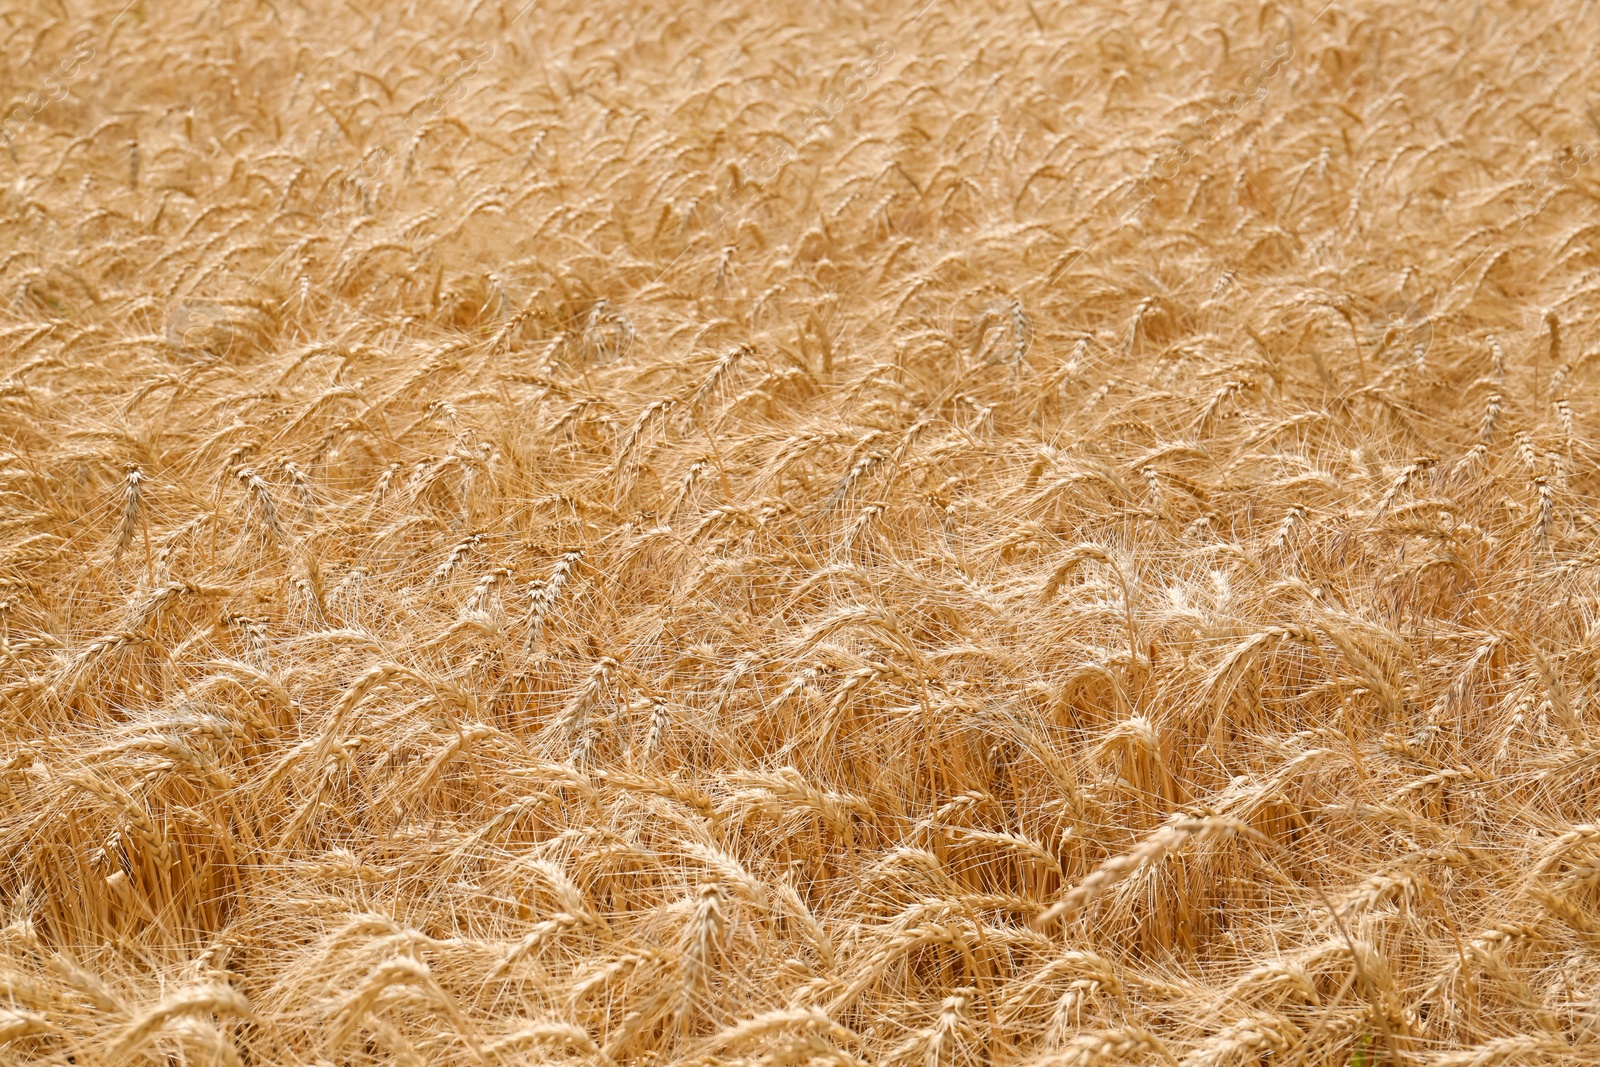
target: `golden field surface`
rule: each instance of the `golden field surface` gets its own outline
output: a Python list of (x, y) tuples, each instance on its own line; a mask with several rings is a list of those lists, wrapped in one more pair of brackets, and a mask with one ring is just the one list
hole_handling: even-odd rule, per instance
[(0, 2), (0, 1062), (96, 1065), (1091, 1065), (1471, 1065), (1600, 1062), (1600, 426), (1600, 124), (1596, 4), (1039, 0), (803, 4), (785, 0), (537, 0), (533, 3)]

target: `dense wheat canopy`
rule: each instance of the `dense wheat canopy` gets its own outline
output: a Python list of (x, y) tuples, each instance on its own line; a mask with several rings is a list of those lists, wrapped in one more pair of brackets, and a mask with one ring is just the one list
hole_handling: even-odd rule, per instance
[(1600, 14), (1590, 2), (937, 1), (559, 0), (507, 3), (0, 0), (0, 988), (0, 1062), (91, 1065), (708, 1065), (1472, 1065), (1600, 1062), (1600, 449), (1596, 449), (1600, 290)]

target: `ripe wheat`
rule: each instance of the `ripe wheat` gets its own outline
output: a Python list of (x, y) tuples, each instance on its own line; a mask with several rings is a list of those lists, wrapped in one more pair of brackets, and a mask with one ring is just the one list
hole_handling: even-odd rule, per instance
[(935, 0), (890, 6), (627, 2), (61, 5), (14, 0), (0, 11), (0, 1063), (65, 1065), (881, 1065), (887, 1067), (1600, 1063), (1600, 957), (1600, 509), (1595, 397), (1600, 384), (1600, 117), (1589, 103), (1600, 11), (1572, 0), (1443, 4)]

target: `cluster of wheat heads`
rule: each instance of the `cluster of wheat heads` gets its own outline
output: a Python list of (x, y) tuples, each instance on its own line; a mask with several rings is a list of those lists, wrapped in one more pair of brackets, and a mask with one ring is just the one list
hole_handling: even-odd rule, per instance
[(1586, 3), (1116, 5), (1096, 0), (855, 7), (738, 0), (446, 5), (121, 0), (111, 5), (4, 3), (0, 240), (0, 1062), (81, 1065), (772, 1064), (972, 1065), (1517, 1064), (1600, 1060), (1600, 740), (1595, 418), (1599, 136), (1586, 92), (1600, 20)]

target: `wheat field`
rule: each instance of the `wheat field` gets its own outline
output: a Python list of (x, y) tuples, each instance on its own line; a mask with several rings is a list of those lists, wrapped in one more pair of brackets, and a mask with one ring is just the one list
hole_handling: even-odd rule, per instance
[(9, 1065), (800, 1065), (1432, 1065), (1600, 1063), (1600, 511), (1595, 389), (1600, 383), (1600, 105), (1593, 85), (1600, 16), (1589, 0), (1139, 4), (1070, 0), (804, 5), (788, 0), (533, 1), (0, 2), (0, 1062)]

